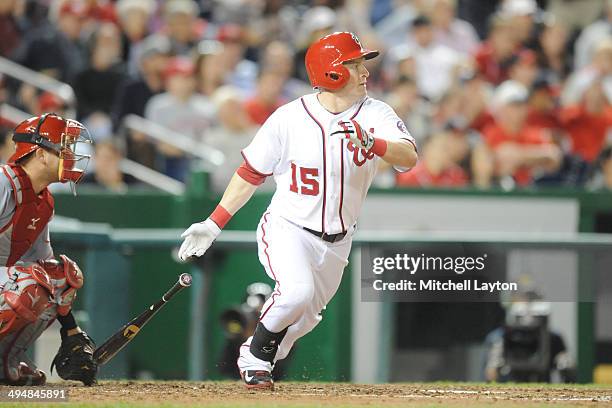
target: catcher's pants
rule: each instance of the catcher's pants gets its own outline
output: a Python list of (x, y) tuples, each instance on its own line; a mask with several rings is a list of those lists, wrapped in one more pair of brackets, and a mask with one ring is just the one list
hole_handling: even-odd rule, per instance
[[(269, 277), (276, 281), (275, 289), (271, 297), (267, 300), (262, 309), (260, 319), (267, 330), (277, 333), (288, 327), (287, 332), (279, 347), (275, 360), (285, 359), (296, 340), (311, 331), (322, 319), (321, 312), (329, 302), (338, 289), (344, 269), (348, 262), (354, 228), (350, 228), (346, 236), (340, 241), (333, 243), (326, 242), (287, 220), (270, 212), (266, 212), (260, 221), (257, 233), (259, 259)], [(241, 347), (238, 362), (239, 370), (271, 370), (271, 364), (253, 356), (249, 348), (252, 336)]]
[(29, 324), (18, 330), (9, 333), (0, 340), (0, 380), (9, 378), (18, 379), (18, 368), (21, 361), (25, 363), (31, 368), (35, 370), (36, 366), (32, 360), (27, 356), (26, 352), (38, 338), (49, 326), (53, 322), (57, 315), (57, 307), (54, 305), (44, 311), (37, 321)]

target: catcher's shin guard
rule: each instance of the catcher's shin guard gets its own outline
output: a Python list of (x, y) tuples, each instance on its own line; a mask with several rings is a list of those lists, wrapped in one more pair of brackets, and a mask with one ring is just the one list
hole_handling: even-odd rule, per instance
[(37, 321), (27, 325), (20, 330), (12, 333), (4, 338), (0, 341), (0, 354), (2, 357), (2, 373), (0, 373), (0, 383), (12, 385), (44, 385), (46, 381), (46, 376), (44, 372), (38, 369), (34, 363), (27, 357), (26, 352), (34, 342), (50, 324), (52, 320), (46, 319), (40, 319)]

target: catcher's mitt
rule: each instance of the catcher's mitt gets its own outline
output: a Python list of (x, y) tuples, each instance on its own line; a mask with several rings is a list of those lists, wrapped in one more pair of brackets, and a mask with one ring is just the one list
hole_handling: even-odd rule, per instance
[(78, 380), (89, 386), (95, 383), (98, 368), (97, 363), (93, 360), (93, 356), (96, 346), (92, 339), (84, 332), (68, 336), (62, 331), (62, 343), (51, 365), (51, 372), (53, 372), (53, 367), (56, 366), (58, 375), (63, 379), (68, 380)]

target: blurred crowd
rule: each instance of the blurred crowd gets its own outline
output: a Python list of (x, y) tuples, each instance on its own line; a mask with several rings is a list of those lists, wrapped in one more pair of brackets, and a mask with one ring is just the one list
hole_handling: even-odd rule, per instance
[[(173, 144), (153, 140), (124, 124), (128, 115), (139, 115), (163, 127), (168, 135), (181, 134), (191, 139), (195, 150), (207, 145), (226, 153), (226, 163), (212, 174), (213, 187), (221, 191), (242, 159), (239, 153), (275, 108), (310, 91), (303, 57), (310, 42), (330, 32), (347, 30), (357, 33), (365, 47), (382, 50), (382, 57), (369, 62), (368, 94), (390, 104), (405, 122), (419, 145), (420, 161), (412, 171), (398, 174), (383, 166), (376, 181), (380, 187), (409, 186), (500, 188), (507, 189), (549, 186), (612, 190), (612, 0), (199, 0), (0, 0), (0, 55), (71, 85), (77, 94), (76, 115), (89, 129), (96, 144), (96, 169), (88, 180), (121, 192), (132, 181), (117, 169), (123, 156), (183, 182), (188, 179), (192, 155)], [(0, 83), (0, 99), (29, 113), (64, 112), (68, 106), (58, 97), (4, 77)]]

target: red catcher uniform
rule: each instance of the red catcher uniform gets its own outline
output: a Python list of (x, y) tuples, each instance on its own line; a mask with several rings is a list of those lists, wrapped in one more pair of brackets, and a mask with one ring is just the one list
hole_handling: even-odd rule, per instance
[(61, 262), (54, 260), (49, 238), (49, 224), (54, 212), (54, 199), (46, 187), (38, 194), (34, 191), (30, 177), (19, 163), (33, 152), (42, 147), (56, 151), (59, 157), (59, 179), (63, 182), (78, 182), (84, 172), (75, 167), (85, 156), (74, 154), (74, 146), (80, 139), (80, 132), (85, 128), (79, 123), (52, 114), (31, 118), (18, 125), (14, 132), (13, 139), (16, 143), (16, 150), (7, 165), (1, 166), (0, 179), (0, 360), (1, 364), (0, 381), (18, 385), (25, 381), (44, 383), (45, 378), (24, 353), (59, 314), (63, 316), (68, 314), (76, 293), (83, 283), (83, 276), (77, 265), (64, 255), (60, 255)]
[(30, 179), (20, 165), (10, 164), (2, 167), (2, 174), (0, 174), (0, 203), (2, 210), (0, 214), (0, 265), (5, 266), (13, 266), (20, 260), (34, 262), (38, 260), (53, 258), (53, 252), (50, 246), (48, 224), (54, 212), (54, 199), (46, 187), (39, 196), (34, 192)]

